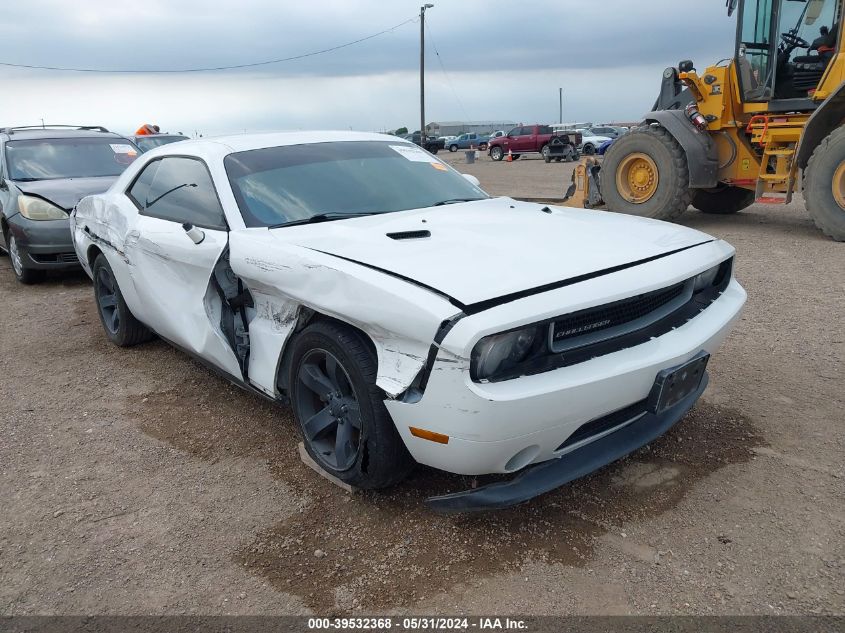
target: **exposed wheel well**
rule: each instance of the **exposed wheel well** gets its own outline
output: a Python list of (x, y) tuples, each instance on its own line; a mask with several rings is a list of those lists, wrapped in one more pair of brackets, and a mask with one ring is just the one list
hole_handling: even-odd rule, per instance
[(96, 245), (91, 245), (86, 254), (86, 259), (90, 269), (93, 270), (93, 266), (97, 256), (101, 254), (102, 250)]
[(277, 370), (277, 376), (276, 381), (279, 392), (287, 396), (289, 389), (288, 379), (294, 338), (309, 325), (318, 321), (333, 322), (353, 329), (361, 334), (373, 353), (377, 356), (376, 346), (369, 334), (349, 323), (313, 310), (304, 306), (300, 311), (300, 315), (294, 328), (284, 346)]

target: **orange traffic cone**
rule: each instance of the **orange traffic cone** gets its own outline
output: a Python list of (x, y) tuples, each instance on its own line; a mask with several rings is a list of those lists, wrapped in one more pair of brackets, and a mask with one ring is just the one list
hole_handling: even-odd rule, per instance
[(513, 157), (511, 149), (509, 149), (508, 152), (506, 161), (509, 162), (513, 162)]

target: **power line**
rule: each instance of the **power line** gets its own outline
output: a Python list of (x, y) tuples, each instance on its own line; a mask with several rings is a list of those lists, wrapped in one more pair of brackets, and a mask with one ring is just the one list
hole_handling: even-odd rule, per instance
[(431, 43), (440, 66), (443, 73), (446, 78), (447, 82), (467, 121), (471, 120), (470, 119), (464, 106), (453, 85), (450, 77), (444, 66), (442, 59), (433, 37), (429, 23), (426, 23), (426, 25)]
[(416, 16), (398, 24), (368, 36), (349, 42), (328, 48), (284, 58), (248, 63), (224, 66), (200, 68), (174, 69), (116, 69), (80, 68), (47, 66), (4, 62), (0, 62), (0, 66), (17, 68), (71, 72), (118, 74), (128, 73), (137, 74), (170, 73), (194, 73), (232, 70), (263, 66), (298, 60), (335, 51), (355, 45), (394, 31), (405, 25), (419, 20)]

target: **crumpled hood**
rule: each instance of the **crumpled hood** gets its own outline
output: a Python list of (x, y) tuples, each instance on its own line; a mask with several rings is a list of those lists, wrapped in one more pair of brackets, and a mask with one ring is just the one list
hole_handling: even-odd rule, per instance
[(118, 176), (105, 176), (101, 177), (61, 179), (54, 179), (26, 182), (15, 181), (15, 185), (24, 193), (39, 196), (55, 204), (69, 212), (83, 197), (104, 192), (117, 180)]
[[(638, 261), (714, 239), (704, 233), (674, 224), (606, 212), (556, 207), (520, 202), (507, 198), (488, 200), (272, 230), (272, 234), (279, 240), (357, 262), (401, 276), (434, 289), (465, 305), (469, 305)], [(393, 239), (386, 234), (428, 230), (431, 236), (420, 239)]]

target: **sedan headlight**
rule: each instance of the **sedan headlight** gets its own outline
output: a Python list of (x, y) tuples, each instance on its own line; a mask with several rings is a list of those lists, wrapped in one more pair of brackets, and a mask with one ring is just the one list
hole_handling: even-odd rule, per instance
[(26, 218), (35, 221), (64, 219), (68, 218), (68, 214), (61, 208), (43, 199), (32, 196), (21, 195), (18, 199), (18, 209), (21, 215)]
[(537, 325), (527, 328), (488, 336), (480, 340), (473, 350), (472, 357), (472, 372), (474, 380), (487, 380), (512, 368), (524, 361), (534, 349), (536, 343), (542, 340)]

